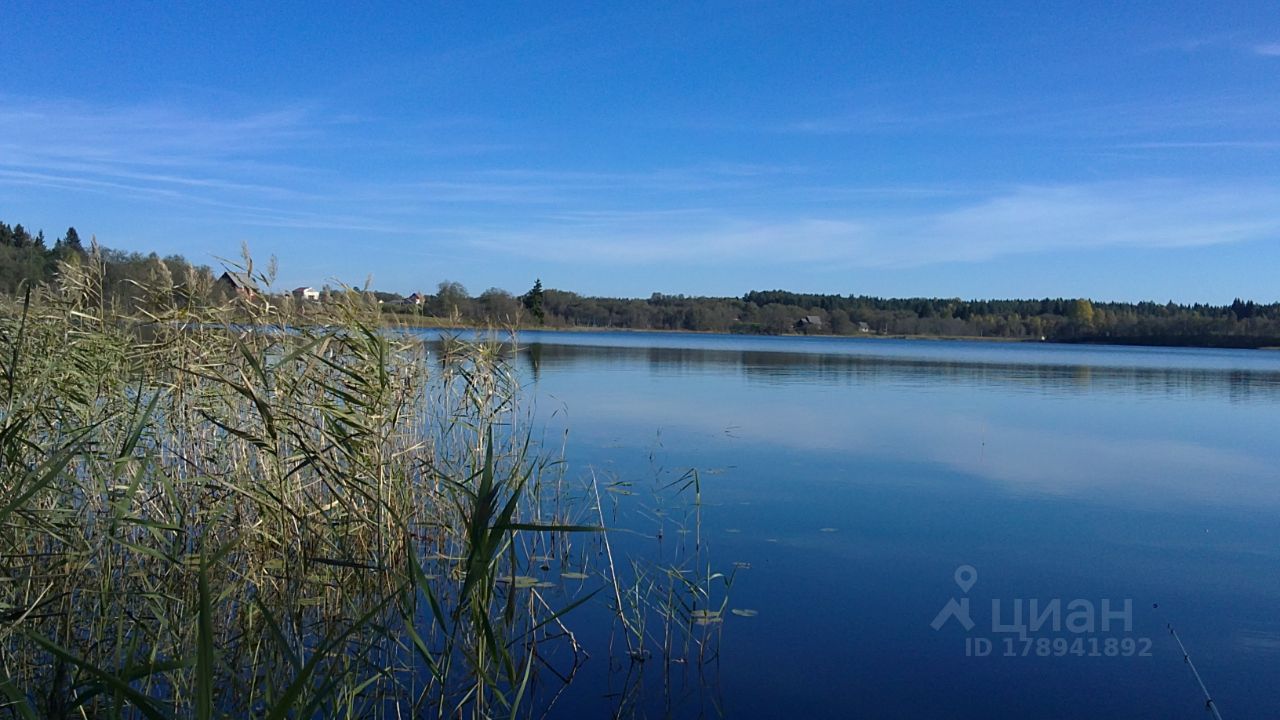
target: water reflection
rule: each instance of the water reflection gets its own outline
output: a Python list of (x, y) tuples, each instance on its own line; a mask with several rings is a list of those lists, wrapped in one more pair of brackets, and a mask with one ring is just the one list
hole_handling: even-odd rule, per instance
[(1042, 393), (1085, 392), (1224, 396), (1237, 401), (1259, 400), (1270, 401), (1280, 397), (1280, 370), (1252, 370), (1180, 367), (1107, 366), (961, 361), (921, 358), (836, 355), (770, 351), (651, 347), (604, 347), (536, 342), (525, 345), (521, 356), (533, 374), (545, 367), (566, 370), (633, 366), (644, 362), (652, 373), (665, 376), (685, 374), (736, 374), (763, 384), (883, 384), (933, 385), (940, 381), (979, 387), (994, 387)]
[[(1204, 704), (1164, 626), (1171, 620), (1211, 682), (1215, 698), (1236, 717), (1265, 716), (1280, 706), (1280, 688), (1270, 681), (1280, 660), (1280, 522), (1280, 446), (1272, 437), (1280, 417), (1280, 354), (1260, 352), (659, 335), (530, 333), (516, 361), (550, 439), (569, 432), (567, 472), (605, 472), (621, 481), (642, 481), (657, 467), (702, 469), (707, 537), (715, 558), (750, 564), (731, 592), (733, 606), (759, 609), (758, 618), (727, 618), (713, 703), (728, 717), (1038, 717), (1088, 714), (1099, 717), (1192, 717)], [(928, 625), (945, 601), (958, 592), (951, 576), (959, 563), (979, 567), (982, 579), (970, 594), (977, 607), (1015, 598), (1104, 598), (1133, 601), (1135, 634), (1153, 641), (1151, 658), (965, 658), (962, 632), (936, 632)], [(564, 717), (609, 715), (617, 706), (587, 701), (565, 707)]]
[(705, 454), (720, 449), (729, 453), (746, 443), (795, 451), (829, 453), (851, 471), (870, 461), (929, 464), (993, 483), (1014, 492), (1097, 497), (1104, 502), (1127, 504), (1141, 497), (1145, 505), (1198, 503), (1280, 509), (1280, 484), (1275, 481), (1276, 456), (1270, 443), (1261, 442), (1280, 398), (1280, 373), (1209, 368), (1097, 367), (1056, 364), (988, 363), (681, 348), (588, 347), (537, 343), (521, 356), (531, 373), (534, 356), (540, 369), (539, 393), (566, 407), (575, 421), (570, 428), (589, 442), (622, 442), (662, 430), (667, 444)]

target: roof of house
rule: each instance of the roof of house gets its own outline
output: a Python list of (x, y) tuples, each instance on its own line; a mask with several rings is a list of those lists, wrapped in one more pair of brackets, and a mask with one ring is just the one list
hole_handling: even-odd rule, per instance
[(236, 289), (258, 291), (259, 289), (257, 285), (249, 275), (245, 273), (227, 271), (223, 273), (220, 279), (229, 283)]
[(808, 324), (820, 325), (822, 321), (820, 316), (811, 315), (807, 315), (802, 318), (801, 322)]

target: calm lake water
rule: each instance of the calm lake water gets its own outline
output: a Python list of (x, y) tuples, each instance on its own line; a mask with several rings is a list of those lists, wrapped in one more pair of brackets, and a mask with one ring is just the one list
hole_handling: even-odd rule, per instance
[[(1280, 703), (1280, 482), (1280, 352), (851, 339), (765, 338), (675, 334), (528, 332), (518, 362), (549, 439), (567, 427), (569, 472), (650, 486), (656, 473), (700, 469), (703, 499), (702, 531), (711, 565), (726, 571), (741, 562), (728, 607), (757, 610), (756, 617), (725, 616), (718, 657), (696, 692), (677, 692), (670, 709), (656, 701), (642, 709), (649, 717), (1010, 717), (1204, 717), (1204, 697), (1166, 626), (1172, 622), (1226, 718), (1276, 716)], [(605, 717), (617, 706), (620, 666), (595, 653), (552, 714), (557, 717)], [(590, 640), (593, 609), (567, 623)], [(939, 613), (950, 603), (973, 623)], [(649, 539), (638, 536), (618, 542), (634, 549)], [(1035, 613), (1043, 625), (1017, 632)]]

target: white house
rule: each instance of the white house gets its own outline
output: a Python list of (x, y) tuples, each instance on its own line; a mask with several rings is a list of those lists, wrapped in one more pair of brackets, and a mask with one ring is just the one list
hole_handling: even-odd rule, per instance
[(310, 287), (300, 287), (293, 290), (291, 294), (297, 299), (307, 301), (318, 301), (320, 298), (320, 292)]

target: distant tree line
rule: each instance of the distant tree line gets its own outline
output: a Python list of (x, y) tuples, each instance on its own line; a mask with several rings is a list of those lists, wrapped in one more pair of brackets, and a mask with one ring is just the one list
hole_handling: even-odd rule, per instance
[(21, 224), (12, 226), (0, 221), (0, 291), (11, 294), (17, 292), (22, 285), (37, 285), (52, 279), (56, 273), (57, 263), (73, 255), (82, 255), (85, 251), (74, 228), (69, 228), (66, 234), (54, 241), (53, 245), (49, 246), (42, 230), (33, 234)]
[[(105, 248), (96, 248), (104, 276), (102, 301), (128, 310), (164, 302), (172, 303), (209, 302), (225, 299), (232, 291), (219, 285), (211, 267), (194, 265), (181, 256), (173, 255), (162, 258), (154, 253), (144, 255)], [(0, 221), (0, 292), (14, 295), (56, 279), (60, 262), (83, 263), (88, 262), (91, 248), (86, 247), (75, 228), (71, 227), (50, 245), (41, 230), (33, 234), (21, 224), (11, 226)], [(155, 288), (171, 288), (164, 298), (154, 296)]]
[[(562, 290), (543, 289), (540, 282), (526, 295), (517, 297), (495, 287), (472, 299), (459, 283), (444, 282), (436, 295), (424, 295), (422, 307), (390, 306), (394, 312), (410, 312), (480, 324), (506, 324), (523, 315), (524, 324), (543, 324), (554, 327), (720, 332), (754, 334), (883, 335), (992, 338), (1078, 342), (1237, 347), (1280, 346), (1280, 303), (1263, 304), (1237, 299), (1229, 305), (1096, 302), (1086, 299), (1049, 298), (1034, 300), (970, 300), (934, 298), (883, 298), (863, 295), (805, 294), (777, 290), (749, 292), (739, 298), (653, 294), (648, 299), (589, 297)], [(534, 318), (532, 298), (535, 294), (542, 319)]]
[[(654, 293), (648, 299), (593, 297), (544, 287), (539, 279), (528, 292), (518, 295), (493, 287), (473, 297), (460, 282), (439, 282), (435, 293), (400, 294), (370, 290), (385, 313), (430, 317), (445, 322), (480, 325), (722, 332), (752, 334), (885, 335), (996, 338), (1077, 342), (1233, 347), (1280, 346), (1280, 303), (1263, 304), (1237, 299), (1229, 305), (1096, 302), (1087, 299), (991, 300), (962, 300), (958, 298), (883, 298), (863, 295), (809, 294), (777, 290), (748, 292), (741, 297), (703, 297)], [(180, 256), (161, 257), (101, 249), (110, 301), (136, 304), (149, 301), (134, 290), (138, 285), (172, 287), (171, 303), (225, 298), (229, 292), (209, 267), (193, 265)], [(73, 227), (49, 246), (43, 234), (0, 222), (0, 292), (10, 293), (55, 279), (59, 261), (82, 262), (88, 252)], [(326, 286), (322, 299), (335, 292)]]

